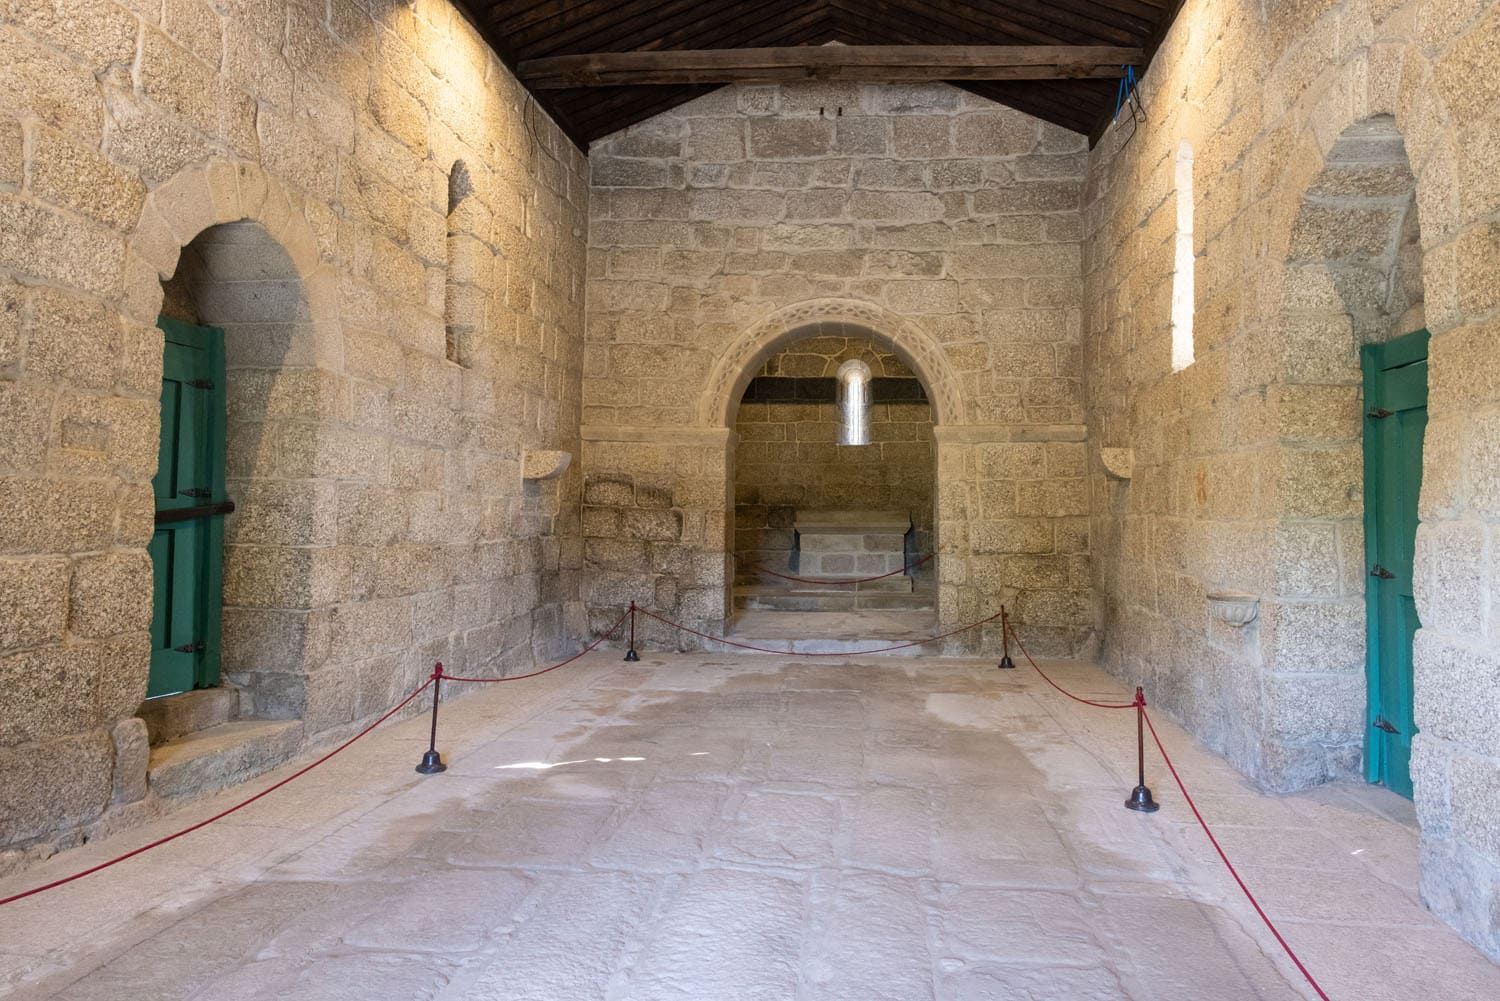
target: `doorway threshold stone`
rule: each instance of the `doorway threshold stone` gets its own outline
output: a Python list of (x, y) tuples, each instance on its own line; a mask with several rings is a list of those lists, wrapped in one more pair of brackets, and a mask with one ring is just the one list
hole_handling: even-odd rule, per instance
[(270, 770), (295, 755), (303, 744), (304, 728), (301, 721), (242, 721), (221, 724), (168, 741), (151, 748), (148, 772), (149, 788), (160, 798), (179, 801), (212, 793)]

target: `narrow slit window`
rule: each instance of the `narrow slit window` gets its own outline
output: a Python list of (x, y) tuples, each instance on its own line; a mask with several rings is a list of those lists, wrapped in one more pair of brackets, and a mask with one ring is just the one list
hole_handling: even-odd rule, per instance
[(1180, 371), (1193, 363), (1195, 355), (1193, 333), (1194, 297), (1193, 180), (1193, 153), (1190, 145), (1184, 141), (1179, 146), (1175, 161), (1176, 227), (1171, 313), (1172, 371)]
[(839, 402), (841, 418), (840, 445), (868, 445), (870, 440), (870, 419), (869, 396), (871, 374), (867, 365), (857, 360), (852, 360), (841, 366), (837, 373), (839, 386)]
[(472, 325), (465, 322), (467, 318), (462, 315), (462, 284), (457, 273), (457, 257), (463, 233), (460, 222), (459, 208), (474, 188), (466, 164), (460, 160), (455, 162), (449, 174), (448, 183), (446, 249), (447, 254), (444, 297), (445, 355), (448, 361), (464, 364), (468, 357), (468, 346), (463, 343), (466, 337), (472, 334)]

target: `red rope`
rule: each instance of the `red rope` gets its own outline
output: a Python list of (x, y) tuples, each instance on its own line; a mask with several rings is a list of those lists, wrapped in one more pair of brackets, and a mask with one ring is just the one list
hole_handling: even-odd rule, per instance
[(256, 794), (204, 820), (92, 867), (23, 892), (0, 899), (0, 907), (69, 883), (107, 868), (165, 844), (224, 818), (238, 811), (302, 776), (329, 760), (369, 733), (403, 708), (424, 691), (434, 682), (431, 677), (391, 709), (350, 738), (314, 761)]
[(813, 584), (843, 585), (873, 582), (902, 574), (919, 567), (933, 559), (936, 554), (931, 553), (914, 563), (906, 565), (899, 569), (877, 576), (853, 579), (827, 579), (809, 578), (784, 574), (757, 564), (750, 565), (751, 570), (768, 574), (789, 581)]
[(1264, 910), (1239, 874), (1201, 814), (1188, 791), (1164, 746), (1149, 715), (1143, 708), (1142, 713), (1156, 745), (1174, 780), (1196, 819), (1226, 867), (1258, 915), (1296, 967), (1322, 1001), (1330, 1001), (1329, 997), (1303, 963)]
[(445, 674), (441, 676), (444, 681), (484, 683), (497, 683), (517, 681), (537, 677), (555, 670), (574, 662), (596, 649), (599, 645), (618, 631), (630, 614), (628, 609), (613, 626), (578, 653), (567, 659), (544, 669), (527, 674), (515, 676), (492, 678), (463, 677)]
[(1009, 626), (1008, 619), (1005, 627), (1009, 634), (1023, 654), (1030, 665), (1053, 688), (1070, 699), (1083, 704), (1102, 709), (1125, 709), (1136, 708), (1136, 702), (1118, 704), (1101, 702), (1082, 698), (1067, 691), (1050, 678), (1037, 664), (1026, 649), (1013, 627)]
[(1028, 662), (1049, 685), (1072, 700), (1095, 707), (1107, 709), (1125, 709), (1136, 708), (1149, 729), (1155, 744), (1191, 811), (1220, 858), (1243, 893), (1272, 935), (1322, 1001), (1331, 1001), (1328, 995), (1302, 962), (1259, 903), (1230, 860), (1194, 802), (1155, 728), (1139, 689), (1136, 701), (1125, 704), (1103, 703), (1081, 698), (1060, 687), (1039, 667), (1026, 649), (1007, 617), (1004, 626), (1006, 632), (1016, 643)]
[(945, 633), (912, 641), (875, 649), (849, 652), (798, 652), (772, 649), (739, 642), (701, 632), (637, 607), (639, 613), (671, 627), (706, 640), (756, 652), (803, 657), (848, 657), (882, 653), (919, 646), (971, 630), (1000, 617), (1000, 613)]
[(572, 663), (593, 650), (620, 629), (629, 614), (628, 610), (612, 627), (574, 656), (540, 671), (524, 675), (501, 678), (471, 678), (434, 674), (391, 709), (357, 733), (316, 760), (258, 793), (202, 821), (82, 871), (14, 895), (0, 899), (1, 906), (47, 891), (100, 871), (160, 846), (229, 816), (304, 775), (346, 749), (398, 712), (429, 687), (441, 676), (442, 680), (472, 682), (504, 682), (536, 677)]

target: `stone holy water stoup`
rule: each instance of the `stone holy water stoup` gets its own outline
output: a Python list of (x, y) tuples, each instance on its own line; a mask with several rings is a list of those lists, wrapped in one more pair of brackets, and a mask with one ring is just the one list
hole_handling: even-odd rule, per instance
[(1225, 590), (1210, 593), (1206, 595), (1210, 615), (1214, 618), (1237, 627), (1246, 627), (1258, 617), (1259, 596), (1246, 592)]

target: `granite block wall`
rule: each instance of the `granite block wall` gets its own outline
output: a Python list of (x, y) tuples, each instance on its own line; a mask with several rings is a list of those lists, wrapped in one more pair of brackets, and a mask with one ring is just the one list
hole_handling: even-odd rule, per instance
[[(0, 420), (0, 681), (6, 692), (0, 738), (0, 865), (11, 865), (152, 810), (143, 727), (135, 715), (146, 691), (152, 587), (153, 477), (157, 464), (164, 280), (175, 288), (166, 310), (227, 328), (231, 495), (240, 507), (227, 523), (223, 668), (253, 717), (300, 719), (310, 742), (346, 731), (418, 683), (436, 660), (480, 672), (509, 671), (560, 651), (584, 626), (579, 598), (581, 477), (523, 482), (524, 449), (578, 450), (588, 166), (543, 114), (523, 116), (526, 94), (446, 0), (266, 0), (262, 2), (39, 0), (0, 11)], [(464, 357), (450, 359), (444, 321), (456, 314), (472, 331)], [(454, 212), (448, 177), (462, 160), (472, 189)]]
[[(1004, 599), (1017, 607), (1048, 652), (1084, 652), (1092, 641), (1081, 371), (1083, 138), (949, 86), (806, 85), (726, 88), (593, 144), (587, 335), (584, 366), (584, 466), (590, 492), (604, 473), (589, 456), (608, 450), (614, 480), (629, 473), (633, 490), (667, 498), (683, 524), (684, 537), (660, 540), (694, 554), (684, 572), (636, 550), (606, 564), (591, 554), (586, 600), (604, 616), (621, 601), (676, 597), (660, 610), (712, 631), (723, 627), (732, 568), (732, 449), (727, 438), (740, 394), (752, 375), (786, 344), (812, 336), (855, 337), (896, 355), (922, 379), (933, 403), (940, 619), (954, 625), (983, 618)], [(586, 550), (595, 555), (613, 541), (603, 533), (630, 514), (623, 502), (611, 513), (585, 509)], [(648, 469), (669, 446), (695, 459), (692, 471)], [(631, 470), (631, 448), (643, 456)]]
[[(1500, 956), (1500, 756), (1487, 720), (1496, 701), (1495, 511), (1485, 503), (1493, 477), (1500, 255), (1496, 88), (1490, 70), (1500, 33), (1500, 6), (1486, 2), (1294, 2), (1266, 4), (1188, 0), (1141, 85), (1148, 119), (1113, 126), (1091, 154), (1087, 203), (1085, 380), (1090, 447), (1094, 563), (1106, 665), (1125, 678), (1144, 681), (1156, 700), (1268, 789), (1291, 789), (1359, 774), (1367, 727), (1359, 347), (1425, 325), (1431, 332), (1429, 405), (1417, 547), (1415, 798), (1422, 828), (1423, 892), (1428, 904), (1493, 956)], [(1175, 167), (1185, 143), (1192, 157), (1196, 359), (1178, 372), (1171, 365)], [(1209, 596), (1227, 590), (1255, 600), (1259, 617), (1237, 626)], [(1134, 458), (1127, 479), (1106, 471), (1123, 454)]]

